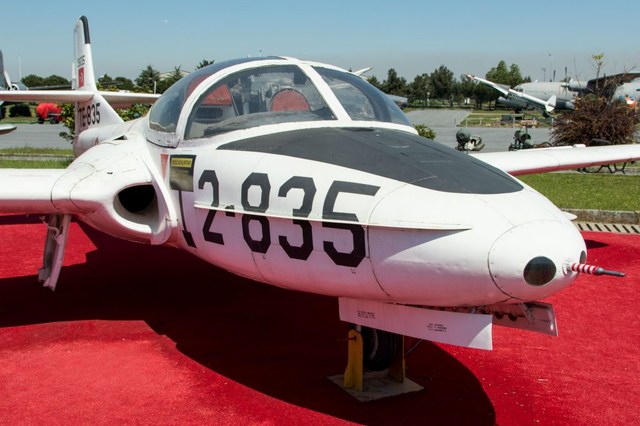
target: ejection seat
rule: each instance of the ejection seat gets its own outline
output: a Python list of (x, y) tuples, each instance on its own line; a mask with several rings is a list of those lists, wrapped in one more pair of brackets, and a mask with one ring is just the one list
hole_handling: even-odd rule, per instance
[(295, 89), (286, 88), (277, 92), (272, 98), (270, 106), (270, 111), (282, 112), (283, 111), (309, 111), (310, 109), (309, 104), (304, 95)]

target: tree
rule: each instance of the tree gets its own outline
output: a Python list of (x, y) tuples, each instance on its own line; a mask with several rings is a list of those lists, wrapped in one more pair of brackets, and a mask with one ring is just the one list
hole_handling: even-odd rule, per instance
[(415, 77), (413, 82), (409, 86), (409, 95), (411, 98), (428, 100), (431, 94), (430, 92), (431, 88), (430, 84), (431, 82), (430, 78), (428, 74), (424, 73)]
[(120, 83), (118, 87), (122, 90), (134, 90), (134, 85), (133, 81), (125, 77), (119, 76), (114, 79), (114, 81)]
[(71, 82), (65, 78), (57, 75), (51, 75), (45, 78), (31, 74), (26, 76), (21, 80), (24, 85), (31, 89), (36, 88), (44, 88), (48, 87), (53, 88), (70, 88)]
[(476, 102), (476, 106), (478, 103), (476, 97), (476, 91), (477, 83), (469, 79), (464, 75), (460, 75), (460, 81), (456, 85), (456, 91), (459, 96), (465, 98), (474, 99)]
[[(492, 68), (486, 73), (485, 78), (495, 83), (509, 86), (510, 87), (514, 87), (524, 81), (523, 79), (518, 65), (512, 64), (508, 69), (504, 60), (500, 60), (497, 66)], [(487, 96), (489, 101), (496, 101), (500, 94), (496, 91), (492, 90), (490, 95)], [(478, 92), (483, 94), (485, 92)]]
[(196, 66), (196, 69), (199, 69), (212, 64), (214, 63), (214, 60), (210, 60), (204, 59)]
[(28, 87), (33, 87), (44, 86), (44, 78), (31, 74), (30, 74), (21, 79), (22, 83)]
[(137, 87), (143, 92), (150, 93), (154, 93), (154, 88), (155, 90), (160, 78), (160, 73), (156, 70), (149, 64), (138, 76), (135, 81)]
[(510, 67), (508, 76), (509, 80), (508, 84), (512, 87), (514, 87), (524, 82), (519, 66), (516, 64), (511, 64)]
[(604, 53), (592, 55), (593, 66), (596, 71), (595, 83), (592, 88), (593, 93), (601, 97), (605, 97), (609, 99), (613, 96), (618, 86), (623, 83), (623, 78), (619, 75), (612, 78), (606, 76), (600, 77), (601, 71), (605, 63), (604, 60)]
[(107, 74), (103, 75), (97, 79), (98, 87), (98, 88), (103, 90), (114, 91), (118, 90), (116, 85), (113, 84), (114, 82), (112, 78)]
[(584, 144), (589, 145), (593, 139), (603, 139), (615, 144), (626, 144), (635, 142), (636, 127), (639, 121), (637, 112), (633, 109), (628, 107), (625, 102), (617, 100), (608, 102), (606, 98), (593, 95), (588, 95), (577, 100), (575, 110), (567, 113), (556, 119), (552, 134), (552, 140), (559, 144)]
[(604, 65), (604, 53), (598, 53), (600, 54), (596, 54), (592, 55), (592, 60), (594, 61), (593, 65), (596, 70), (596, 79), (598, 79), (600, 75), (601, 70)]
[(450, 99), (453, 95), (454, 80), (453, 73), (446, 66), (442, 65), (430, 74), (431, 97), (442, 99)]
[(509, 71), (504, 60), (500, 60), (497, 66), (492, 68), (486, 73), (485, 77), (486, 79), (498, 84), (505, 84), (509, 85), (510, 79)]
[(460, 83), (458, 83), (458, 90), (461, 95), (465, 97), (474, 99), (474, 107), (481, 110), (484, 103), (496, 99), (495, 92), (493, 89), (469, 79), (464, 75), (460, 75)]
[(63, 77), (56, 75), (50, 75), (44, 79), (44, 84), (42, 84), (46, 87), (65, 87), (70, 88), (71, 86), (71, 82), (67, 79)]
[(405, 96), (407, 93), (407, 85), (406, 81), (403, 77), (399, 77), (395, 69), (392, 68), (388, 70), (388, 75), (386, 80), (384, 80), (381, 86), (381, 90), (386, 93), (401, 96)]
[(372, 85), (380, 90), (382, 89), (382, 86), (378, 79), (374, 76), (369, 76), (371, 77), (367, 77), (367, 81)]
[(519, 84), (525, 81), (522, 76), (518, 64), (511, 64), (509, 68), (507, 68), (506, 64), (502, 59), (496, 67), (491, 68), (491, 70), (485, 74), (485, 78), (495, 83), (507, 85), (510, 87), (514, 87)]
[(475, 107), (478, 109), (482, 109), (484, 103), (489, 103), (497, 99), (496, 92), (495, 90), (485, 85), (481, 84), (475, 84), (474, 94), (474, 98), (476, 105)]
[(157, 93), (163, 93), (171, 86), (176, 82), (180, 80), (183, 76), (183, 71), (181, 70), (181, 66), (176, 66), (172, 72), (165, 78), (163, 78), (158, 82), (157, 87)]
[(129, 79), (124, 77), (119, 77), (113, 78), (107, 74), (105, 74), (98, 78), (98, 82), (103, 90), (115, 91), (120, 90), (127, 90), (129, 91), (134, 90), (134, 86), (133, 82)]

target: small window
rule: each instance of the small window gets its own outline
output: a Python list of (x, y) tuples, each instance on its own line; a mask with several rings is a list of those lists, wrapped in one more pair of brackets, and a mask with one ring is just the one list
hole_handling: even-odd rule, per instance
[(300, 68), (294, 65), (278, 65), (261, 67), (242, 71), (227, 77), (213, 85), (197, 101), (188, 119), (185, 135), (185, 139), (203, 138), (226, 132), (264, 125), (291, 122), (326, 120), (334, 120), (335, 116), (308, 77)]

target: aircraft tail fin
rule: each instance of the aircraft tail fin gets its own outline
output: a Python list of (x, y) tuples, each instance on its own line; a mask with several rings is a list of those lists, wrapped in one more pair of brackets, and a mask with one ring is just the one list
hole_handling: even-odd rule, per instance
[(0, 90), (4, 90), (8, 86), (5, 73), (3, 59), (2, 51), (0, 49)]
[(97, 87), (95, 78), (90, 40), (90, 36), (88, 20), (85, 16), (81, 16), (78, 20), (74, 32), (74, 44), (75, 62), (72, 71), (72, 88), (76, 90), (84, 90), (97, 91)]
[(556, 106), (556, 95), (554, 95), (549, 98), (545, 104), (545, 111), (548, 113), (552, 113)]
[(122, 123), (123, 121), (117, 113), (106, 100), (98, 90), (95, 76), (89, 30), (88, 20), (85, 16), (81, 16), (78, 20), (74, 32), (74, 48), (75, 58), (72, 68), (72, 88), (77, 91), (93, 92), (93, 96), (89, 97), (85, 100), (76, 101), (75, 128), (75, 134), (78, 135), (83, 131), (89, 128)]
[(2, 51), (0, 49), (0, 90), (11, 90), (12, 86), (12, 84), (8, 73), (4, 68), (4, 64)]

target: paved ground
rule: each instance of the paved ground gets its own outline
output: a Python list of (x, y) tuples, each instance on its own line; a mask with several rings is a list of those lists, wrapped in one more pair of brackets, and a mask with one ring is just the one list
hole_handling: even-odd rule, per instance
[(458, 110), (423, 109), (425, 110), (417, 110), (411, 111), (406, 114), (407, 116), (413, 124), (422, 124), (432, 128), (435, 127), (455, 127), (469, 115), (469, 111)]
[[(460, 128), (455, 126), (464, 120), (469, 112), (458, 110), (415, 110), (407, 113), (407, 116), (413, 124), (425, 124), (436, 132), (436, 141), (445, 145), (452, 147), (457, 147), (455, 135)], [(508, 150), (509, 145), (513, 142), (513, 136), (516, 129), (509, 127), (491, 128), (493, 127), (473, 127), (469, 129), (472, 135), (480, 136), (486, 145), (482, 152), (495, 152)], [(542, 129), (530, 129), (529, 132), (531, 134), (533, 143), (539, 143), (549, 141), (550, 137), (550, 131), (547, 127)]]
[[(469, 129), (472, 135), (476, 135), (482, 137), (482, 142), (486, 145), (482, 152), (490, 152), (507, 151), (509, 146), (513, 141), (514, 132), (518, 129), (508, 128), (493, 128), (471, 127)], [(440, 143), (444, 144), (453, 148), (457, 146), (456, 133), (461, 128), (451, 127), (432, 127), (436, 134), (435, 140)], [(549, 129), (529, 129), (529, 134), (531, 134), (533, 143), (539, 143), (549, 141), (550, 133)]]
[(64, 149), (71, 149), (71, 144), (60, 137), (59, 133), (67, 130), (62, 124), (51, 124), (47, 123), (42, 125), (36, 124), (18, 124), (16, 130), (8, 134), (0, 135), (0, 148), (19, 147), (57, 148)]
[[(46, 123), (42, 125), (36, 124), (18, 124), (16, 131), (0, 136), (0, 148), (15, 147), (70, 148), (70, 144), (60, 137), (59, 133), (65, 131), (65, 127), (59, 124), (55, 125)], [(454, 148), (457, 144), (455, 135), (459, 128), (453, 126), (454, 120), (461, 122), (467, 113), (463, 111), (441, 110), (433, 110), (433, 114), (428, 111), (413, 111), (407, 114), (410, 120), (415, 124), (435, 123), (440, 125), (429, 125), (436, 133), (436, 141)], [(512, 142), (515, 129), (509, 128), (487, 128), (476, 127), (470, 128), (471, 134), (480, 136), (486, 145), (482, 152), (506, 151)], [(529, 131), (532, 136), (532, 142), (537, 143), (549, 141), (549, 129), (533, 129)]]

